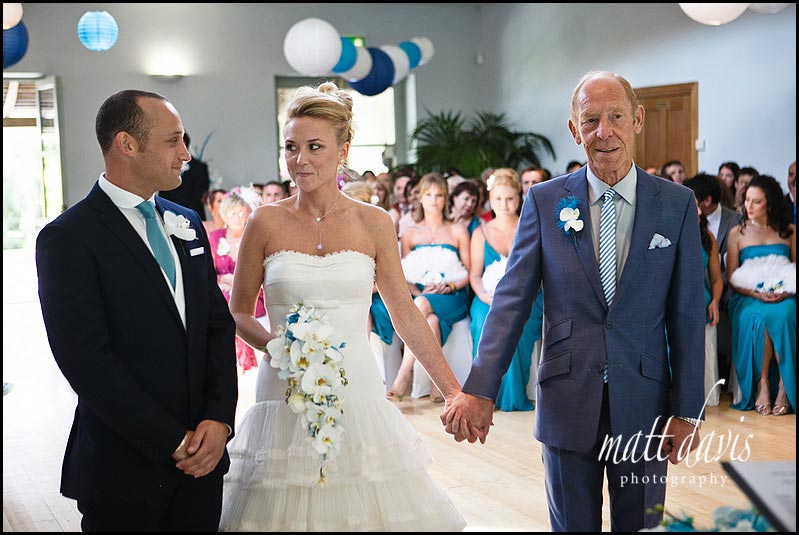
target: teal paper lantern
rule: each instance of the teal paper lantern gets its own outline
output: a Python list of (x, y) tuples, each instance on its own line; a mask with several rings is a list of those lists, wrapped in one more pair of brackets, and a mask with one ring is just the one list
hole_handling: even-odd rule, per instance
[(77, 26), (77, 30), (78, 36), (82, 44), (88, 49), (94, 51), (105, 51), (111, 48), (117, 41), (119, 32), (118, 25), (114, 18), (107, 11), (88, 11), (80, 19)]
[(357, 53), (356, 48), (351, 39), (346, 37), (341, 37), (342, 51), (337, 64), (331, 69), (335, 73), (343, 73), (351, 69), (355, 66), (357, 58)]
[(24, 23), (20, 22), (16, 25), (8, 30), (3, 30), (3, 70), (7, 69), (20, 61), (27, 51), (29, 39), (28, 33)]

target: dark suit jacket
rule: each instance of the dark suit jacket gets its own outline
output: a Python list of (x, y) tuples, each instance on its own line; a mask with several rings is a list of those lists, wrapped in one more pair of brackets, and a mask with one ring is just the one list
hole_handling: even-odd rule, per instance
[(730, 230), (740, 223), (740, 217), (738, 213), (722, 205), (722, 211), (719, 228), (716, 238), (721, 259), (721, 265), (722, 276), (726, 288), (727, 281), (725, 255), (727, 251), (727, 240)]
[[(545, 331), (536, 387), (536, 438), (547, 445), (585, 453), (595, 445), (603, 396), (603, 365), (608, 363), (608, 390), (612, 436), (622, 436), (622, 448), (641, 430), (645, 436), (658, 419), (660, 428), (670, 414), (698, 418), (704, 402), (703, 388), (705, 315), (701, 245), (695, 201), (690, 189), (648, 174), (638, 167), (634, 226), (629, 251), (612, 304), (609, 308), (603, 293), (591, 232), (586, 168), (540, 184), (528, 191), (506, 270), (496, 289), (470, 375), (462, 391), (495, 400), (502, 377), (508, 367), (539, 288), (543, 282)], [(577, 199), (584, 229), (571, 236), (558, 227), (558, 201), (571, 195)], [(668, 247), (649, 248), (655, 233), (671, 241)], [(644, 438), (636, 451), (642, 451)]]
[[(197, 239), (188, 243), (173, 237), (180, 259), (185, 290), (186, 320), (185, 328), (159, 265), (139, 235), (97, 183), (87, 197), (46, 226), (37, 237), (36, 249), (40, 300), (51, 349), (60, 368), (79, 398), (63, 464), (61, 490), (65, 496), (94, 503), (140, 500), (170, 481), (185, 475), (174, 467), (172, 455), (188, 429), (194, 429), (203, 418), (227, 423), (233, 430), (237, 393), (237, 377), (234, 344), (235, 326), (225, 300), (218, 287), (208, 243), (201, 221), (195, 213), (173, 203), (156, 197), (157, 210), (183, 214), (197, 231)], [(226, 453), (212, 474), (221, 475), (228, 470), (229, 460)], [(191, 255), (190, 251), (205, 248), (202, 254)]]
[(205, 217), (205, 212), (202, 200), (203, 195), (209, 190), (210, 184), (210, 179), (208, 167), (206, 163), (197, 159), (192, 159), (188, 165), (188, 169), (181, 174), (181, 184), (173, 190), (159, 192), (159, 196), (196, 211), (203, 220)]

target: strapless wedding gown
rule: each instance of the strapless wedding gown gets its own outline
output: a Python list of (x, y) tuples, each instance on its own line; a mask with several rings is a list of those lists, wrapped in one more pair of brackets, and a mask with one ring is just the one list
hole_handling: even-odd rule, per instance
[(328, 468), (326, 484), (318, 485), (321, 458), (311, 445), (302, 417), (292, 412), (285, 402), (287, 384), (266, 361), (260, 366), (256, 389), (256, 403), (248, 410), (228, 447), (232, 463), (225, 481), (221, 530), (228, 531), (461, 531), (465, 523), (441, 487), (425, 472), (430, 459), (420, 437), (403, 415), (385, 396), (385, 389), (368, 339), (367, 324), (375, 272), (374, 259), (360, 252), (344, 251), (318, 256), (291, 251), (281, 251), (266, 257), (264, 289), (272, 333), (283, 324), (291, 306), (300, 302), (328, 314), (328, 320), (347, 345), (341, 350), (348, 383), (344, 390), (341, 449)]

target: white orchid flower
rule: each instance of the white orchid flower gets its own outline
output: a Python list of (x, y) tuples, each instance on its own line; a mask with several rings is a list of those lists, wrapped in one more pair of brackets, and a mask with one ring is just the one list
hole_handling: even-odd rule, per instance
[(188, 241), (192, 241), (196, 239), (196, 230), (191, 227), (191, 223), (185, 216), (176, 214), (170, 211), (165, 211), (163, 215), (165, 229), (168, 235), (172, 236), (173, 235), (182, 240)]

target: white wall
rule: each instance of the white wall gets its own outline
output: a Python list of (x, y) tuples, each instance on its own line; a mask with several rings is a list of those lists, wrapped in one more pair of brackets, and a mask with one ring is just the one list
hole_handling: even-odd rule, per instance
[[(119, 89), (136, 88), (160, 92), (175, 104), (195, 145), (216, 128), (204, 156), (228, 186), (277, 177), (274, 77), (296, 75), (283, 58), (282, 45), (285, 34), (294, 22), (313, 16), (329, 21), (343, 35), (365, 35), (368, 47), (397, 43), (415, 36), (428, 36), (436, 46), (432, 62), (416, 69), (417, 115), (424, 118), (425, 111), (460, 110), (468, 117), (476, 110), (506, 112), (516, 128), (545, 134), (554, 144), (558, 159), (543, 164), (559, 174), (570, 159), (584, 160), (583, 148), (575, 146), (567, 131), (568, 103), (574, 84), (587, 69), (608, 69), (622, 74), (638, 87), (698, 81), (699, 85), (699, 138), (706, 140), (706, 151), (699, 153), (700, 169), (715, 172), (720, 162), (733, 159), (784, 181), (788, 164), (796, 158), (796, 5), (792, 4), (776, 16), (746, 12), (736, 21), (720, 27), (703, 26), (686, 17), (676, 4), (499, 4), (491, 7), (474, 4), (62, 4), (26, 3), (23, 19), (31, 37), (27, 54), (10, 72), (40, 72), (58, 76), (66, 204), (71, 205), (84, 196), (103, 167), (94, 134), (94, 117), (104, 98)], [(106, 8), (120, 24), (120, 40), (110, 51), (88, 52), (76, 38), (76, 23), (84, 11)], [(182, 47), (194, 74), (174, 84), (157, 83), (146, 75), (147, 56), (168, 46)], [(475, 53), (483, 52), (485, 64), (477, 65)]]
[(705, 141), (706, 150), (699, 153), (699, 170), (716, 174), (719, 164), (730, 159), (776, 177), (785, 187), (788, 166), (796, 157), (796, 4), (792, 4), (776, 15), (766, 15), (747, 10), (739, 19), (717, 28), (700, 24), (686, 16), (676, 3), (640, 4), (503, 4), (479, 9), (486, 63), (482, 67), (482, 107), (497, 106), (493, 111), (506, 111), (520, 129), (544, 133), (555, 145), (557, 161), (544, 161), (553, 173), (562, 174), (569, 159), (586, 160), (582, 147), (575, 145), (567, 129), (570, 96), (581, 75), (590, 70), (609, 70), (624, 75), (635, 88), (698, 81), (699, 119), (699, 139)]
[[(85, 196), (104, 166), (94, 134), (94, 119), (104, 98), (121, 89), (134, 88), (158, 92), (174, 103), (195, 145), (216, 128), (204, 155), (212, 170), (222, 175), (226, 186), (277, 178), (277, 124), (274, 85), (274, 76), (297, 76), (283, 57), (283, 39), (294, 22), (313, 16), (330, 22), (342, 35), (365, 35), (367, 46), (396, 45), (415, 36), (427, 36), (434, 42), (435, 52), (430, 63), (415, 69), (418, 110), (455, 106), (472, 110), (476, 93), (470, 86), (470, 44), (477, 34), (476, 7), (459, 4), (182, 4), (52, 4), (26, 3), (23, 20), (30, 36), (27, 54), (7, 72), (41, 72), (58, 76), (66, 204), (70, 206)], [(116, 19), (121, 30), (117, 44), (107, 52), (92, 52), (83, 47), (76, 36), (76, 25), (84, 11), (107, 9)], [(156, 82), (146, 75), (147, 56), (169, 46), (183, 48), (193, 74), (172, 85)]]

